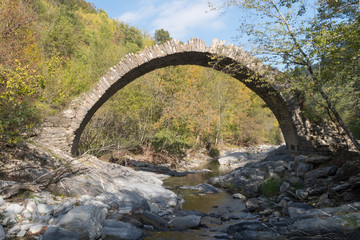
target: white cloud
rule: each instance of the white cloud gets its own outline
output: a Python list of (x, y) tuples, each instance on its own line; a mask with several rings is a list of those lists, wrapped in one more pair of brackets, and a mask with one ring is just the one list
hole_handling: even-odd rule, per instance
[(148, 32), (153, 33), (156, 29), (160, 29), (162, 28), (170, 32), (170, 33), (173, 38), (180, 39), (192, 37), (197, 37), (195, 33), (199, 29), (203, 31), (206, 30), (210, 31), (214, 30), (218, 30), (224, 27), (226, 25), (219, 19), (219, 12), (211, 11), (207, 4), (208, 0), (172, 0), (168, 1), (164, 0), (141, 0), (139, 9), (134, 11), (128, 12), (120, 16), (118, 19), (137, 26), (144, 27)]

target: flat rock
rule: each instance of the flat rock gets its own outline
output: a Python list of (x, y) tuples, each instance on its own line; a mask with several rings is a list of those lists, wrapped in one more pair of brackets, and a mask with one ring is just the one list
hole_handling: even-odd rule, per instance
[(312, 170), (308, 172), (304, 175), (304, 178), (307, 180), (312, 179), (316, 179), (328, 176), (331, 176), (336, 174), (337, 167), (335, 166), (330, 166), (326, 167), (323, 167)]
[(240, 193), (236, 193), (232, 195), (233, 198), (238, 199), (246, 199), (246, 195), (245, 197), (244, 195)]
[(73, 209), (75, 202), (75, 200), (70, 200), (72, 201), (67, 201), (56, 207), (51, 211), (51, 215), (55, 217), (66, 214), (68, 212), (72, 209)]
[(198, 191), (202, 193), (217, 193), (220, 191), (217, 188), (209, 184), (205, 183), (201, 184), (200, 184), (193, 186), (182, 186), (181, 189), (186, 189), (191, 190)]
[(250, 240), (270, 240), (283, 239), (283, 238), (280, 234), (269, 231), (257, 231), (245, 230), (235, 235), (236, 240), (237, 239)]
[(242, 161), (246, 161), (247, 157), (248, 159), (248, 154), (245, 152), (233, 152), (235, 153), (230, 153), (229, 155), (219, 158), (218, 161), (220, 165), (232, 165), (241, 163)]
[(36, 224), (35, 224), (29, 227), (28, 232), (31, 234), (36, 234), (40, 233), (45, 225), (38, 223)]
[(24, 208), (24, 206), (14, 203), (16, 204), (11, 204), (8, 206), (7, 206), (5, 210), (6, 214), (7, 215), (11, 215), (15, 216), (17, 214), (21, 213)]
[(306, 159), (305, 158), (304, 162), (314, 164), (320, 164), (326, 162), (327, 162), (331, 159), (330, 158), (329, 156), (315, 155), (311, 155)]
[(6, 239), (5, 238), (6, 235), (4, 230), (2, 226), (0, 224), (0, 240)]
[(80, 238), (87, 239), (96, 239), (100, 237), (102, 233), (102, 225), (107, 215), (107, 209), (98, 207), (90, 204), (91, 205), (79, 206), (74, 208), (61, 218), (58, 224), (58, 226), (72, 232), (77, 232), (80, 236)]
[(266, 172), (263, 171), (255, 167), (254, 168), (250, 167), (243, 167), (234, 170), (227, 174), (220, 176), (214, 177), (209, 179), (207, 182), (217, 187), (227, 188), (239, 192), (249, 198), (259, 196), (259, 189), (262, 183), (263, 183), (267, 176)]
[(179, 204), (179, 200), (176, 194), (170, 190), (164, 188), (163, 186), (154, 184), (138, 183), (127, 182), (126, 186), (124, 188), (129, 191), (133, 192), (137, 192), (139, 194), (148, 201), (149, 204), (155, 204), (158, 208), (160, 210), (166, 209), (177, 206)]
[(51, 205), (40, 203), (37, 206), (38, 212), (41, 214), (50, 214), (55, 207)]
[(187, 215), (189, 216), (177, 217), (176, 217), (169, 222), (171, 228), (179, 230), (185, 230), (191, 228), (198, 228), (200, 224), (201, 220), (201, 216), (191, 215)]
[(48, 227), (42, 238), (42, 240), (60, 240), (58, 239), (65, 240), (78, 240), (80, 239), (80, 235), (77, 233), (68, 231), (62, 228), (56, 227)]
[(155, 229), (160, 230), (169, 228), (169, 225), (167, 221), (162, 218), (158, 215), (154, 213), (147, 211), (144, 212), (140, 214), (140, 218), (143, 224), (153, 226)]
[(304, 177), (305, 174), (313, 169), (313, 165), (301, 162), (297, 164), (295, 171), (296, 172), (296, 176), (300, 177)]
[(115, 220), (105, 220), (103, 227), (103, 235), (102, 239), (106, 239), (117, 240), (117, 239), (122, 240), (132, 240), (139, 239), (143, 236), (143, 231), (140, 229), (129, 223)]

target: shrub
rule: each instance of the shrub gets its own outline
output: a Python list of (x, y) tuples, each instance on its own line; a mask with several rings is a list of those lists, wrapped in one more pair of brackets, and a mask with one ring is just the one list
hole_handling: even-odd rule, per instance
[(279, 193), (280, 187), (280, 183), (279, 179), (274, 177), (270, 177), (264, 181), (261, 186), (261, 194), (266, 197), (271, 197), (275, 196)]
[(208, 153), (209, 156), (213, 158), (218, 158), (220, 155), (220, 151), (216, 148), (211, 148)]

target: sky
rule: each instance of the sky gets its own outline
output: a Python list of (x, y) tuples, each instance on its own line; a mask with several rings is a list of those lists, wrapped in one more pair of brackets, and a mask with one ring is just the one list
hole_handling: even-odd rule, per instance
[(109, 17), (122, 21), (136, 27), (154, 37), (155, 30), (162, 29), (169, 31), (171, 37), (180, 41), (187, 42), (190, 37), (204, 39), (209, 46), (214, 38), (238, 45), (235, 38), (238, 33), (236, 30), (239, 25), (237, 14), (240, 14), (236, 8), (232, 8), (225, 10), (211, 10), (208, 4), (208, 0), (87, 0), (94, 4), (96, 8), (105, 10)]

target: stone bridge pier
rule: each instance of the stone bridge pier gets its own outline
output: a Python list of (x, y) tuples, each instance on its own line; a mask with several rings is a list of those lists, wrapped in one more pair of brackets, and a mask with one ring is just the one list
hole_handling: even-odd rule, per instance
[(94, 88), (71, 102), (67, 109), (58, 116), (46, 119), (41, 128), (41, 133), (37, 137), (37, 141), (62, 149), (74, 155), (78, 155), (78, 146), (81, 135), (85, 127), (97, 110), (112, 96), (118, 91), (137, 78), (153, 70), (169, 66), (188, 65), (197, 65), (211, 68), (227, 73), (244, 84), (262, 98), (277, 118), (287, 146), (289, 150), (300, 152), (313, 152), (317, 150), (311, 135), (309, 126), (302, 116), (299, 102), (296, 96), (285, 94), (286, 85), (277, 81), (277, 72), (263, 64), (254, 57), (245, 52), (240, 48), (230, 44), (224, 46), (224, 41), (219, 41), (215, 39), (209, 47), (201, 39), (190, 39), (187, 44), (172, 40), (163, 44), (150, 47), (136, 54), (129, 54), (118, 64), (110, 69), (106, 75), (102, 77)]

